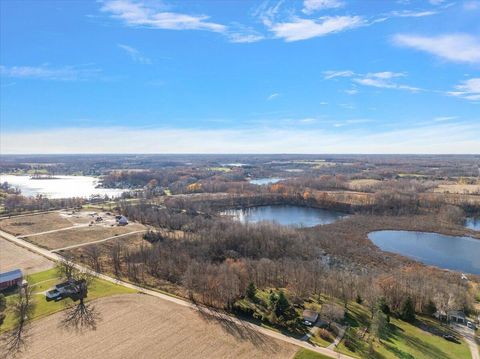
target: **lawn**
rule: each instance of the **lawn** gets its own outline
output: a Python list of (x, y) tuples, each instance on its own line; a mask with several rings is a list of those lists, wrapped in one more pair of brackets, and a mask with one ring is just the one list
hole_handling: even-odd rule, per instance
[(392, 317), (390, 325), (390, 333), (388, 338), (384, 339), (381, 344), (376, 341), (374, 343), (375, 354), (369, 356), (368, 341), (370, 334), (366, 334), (363, 339), (359, 337), (359, 333), (363, 333), (363, 328), (369, 325), (370, 317), (368, 309), (356, 303), (353, 303), (348, 305), (350, 310), (347, 319), (350, 326), (346, 336), (349, 337), (355, 349), (354, 353), (345, 346), (345, 340), (342, 340), (337, 349), (340, 352), (358, 358), (365, 358), (369, 357), (387, 359), (395, 359), (399, 358), (406, 359), (466, 359), (471, 357), (469, 349), (465, 342), (461, 340), (457, 343), (451, 342), (446, 340), (440, 335), (433, 334), (430, 332), (441, 333), (451, 333), (450, 329), (441, 325), (435, 320), (427, 317), (417, 316), (417, 323), (411, 324)]
[(330, 359), (330, 357), (324, 355), (307, 349), (301, 348), (296, 354), (293, 359)]
[[(66, 299), (56, 302), (47, 302), (45, 298), (44, 292), (52, 287), (61, 281), (55, 268), (27, 276), (27, 280), (32, 287), (34, 294), (35, 307), (33, 319), (39, 319), (64, 309), (73, 303), (70, 299)], [(89, 288), (87, 301), (102, 297), (120, 294), (136, 293), (135, 290), (111, 283), (95, 277)], [(4, 322), (0, 329), (0, 333), (7, 330), (11, 329), (13, 325), (13, 316), (9, 308), (15, 299), (16, 294), (7, 295), (7, 304), (6, 317)]]

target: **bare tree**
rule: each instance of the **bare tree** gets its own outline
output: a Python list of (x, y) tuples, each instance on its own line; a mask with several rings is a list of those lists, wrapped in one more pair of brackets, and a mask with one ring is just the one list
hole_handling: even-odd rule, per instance
[(341, 306), (337, 304), (323, 304), (321, 310), (321, 317), (328, 322), (328, 326), (330, 327), (331, 323), (334, 322), (338, 322), (344, 319), (345, 313), (345, 309)]
[(28, 336), (29, 324), (34, 310), (34, 306), (31, 289), (27, 284), (19, 289), (19, 292), (12, 306), (12, 310), (15, 323), (14, 329), (7, 335), (5, 349), (6, 347), (7, 356), (13, 356), (22, 350), (26, 345), (26, 339)]
[(85, 302), (88, 294), (88, 288), (92, 282), (93, 277), (88, 272), (83, 272), (75, 271), (72, 278), (74, 279), (73, 289), (74, 289), (71, 299), (79, 303), (68, 307), (65, 311), (64, 318), (61, 323), (62, 326), (68, 329), (83, 330), (85, 329), (90, 330), (95, 330), (97, 323), (101, 318), (99, 313), (93, 305)]

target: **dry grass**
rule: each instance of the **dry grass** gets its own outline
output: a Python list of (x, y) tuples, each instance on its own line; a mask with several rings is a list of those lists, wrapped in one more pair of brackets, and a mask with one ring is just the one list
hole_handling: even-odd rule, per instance
[(480, 185), (478, 184), (442, 184), (435, 188), (434, 192), (441, 193), (445, 193), (466, 194), (480, 194)]
[(360, 191), (364, 190), (364, 189), (375, 185), (380, 182), (382, 182), (380, 180), (372, 179), (357, 179), (349, 181), (349, 188), (356, 191)]
[(137, 223), (131, 223), (126, 226), (120, 226), (106, 227), (102, 225), (95, 225), (91, 227), (82, 227), (70, 229), (62, 231), (24, 238), (27, 240), (42, 247), (50, 249), (56, 249), (66, 247), (72, 245), (81, 244), (100, 240), (117, 235), (123, 234), (146, 229), (146, 227)]
[(16, 245), (0, 237), (0, 272), (4, 272), (19, 268), (25, 273), (28, 274), (39, 272), (53, 267), (54, 263), (47, 259), (26, 249)]
[(20, 358), (50, 359), (61, 358), (95, 359), (102, 358), (292, 358), (297, 348), (291, 345), (268, 338), (245, 328), (237, 328), (231, 323), (206, 319), (193, 310), (149, 296), (137, 294), (130, 294), (100, 299), (94, 302), (102, 317), (95, 331), (79, 333), (65, 330), (57, 326), (63, 316), (61, 312), (34, 323), (29, 340), (30, 346)]
[(75, 225), (67, 219), (63, 217), (57, 212), (53, 212), (49, 213), (24, 216), (14, 218), (6, 219), (0, 221), (0, 229), (17, 236), (37, 233), (57, 229), (66, 228)]

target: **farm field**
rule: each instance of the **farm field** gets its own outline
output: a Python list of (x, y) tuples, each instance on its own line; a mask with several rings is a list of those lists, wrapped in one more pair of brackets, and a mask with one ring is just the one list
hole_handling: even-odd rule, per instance
[(134, 223), (129, 223), (128, 225), (119, 227), (119, 226), (108, 227), (99, 225), (95, 225), (91, 227), (82, 227), (74, 228), (62, 231), (33, 236), (24, 238), (30, 242), (45, 248), (52, 249), (62, 248), (67, 246), (81, 244), (96, 241), (115, 236), (146, 229), (146, 227), (140, 224)]
[(73, 226), (74, 224), (66, 218), (61, 216), (58, 212), (50, 212), (52, 213), (47, 213), (22, 216), (0, 220), (0, 229), (17, 236), (22, 235), (27, 235), (47, 231), (65, 228)]
[(98, 300), (94, 304), (103, 317), (95, 330), (80, 334), (70, 331), (65, 331), (58, 327), (58, 323), (61, 318), (61, 313), (55, 314), (34, 323), (31, 332), (29, 351), (18, 358), (88, 358), (92, 359), (101, 358), (219, 358), (292, 358), (298, 350), (295, 346), (264, 337), (254, 332), (237, 331), (237, 329), (205, 318), (195, 311), (145, 295), (134, 294), (108, 297)]
[(43, 257), (24, 248), (10, 242), (0, 237), (0, 272), (6, 272), (17, 268), (21, 269), (24, 273), (29, 274), (52, 268), (55, 264), (53, 262)]

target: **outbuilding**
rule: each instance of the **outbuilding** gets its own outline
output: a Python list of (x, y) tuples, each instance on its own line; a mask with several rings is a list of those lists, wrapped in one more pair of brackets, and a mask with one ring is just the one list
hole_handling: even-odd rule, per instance
[(20, 269), (16, 269), (8, 272), (0, 273), (0, 291), (22, 285), (23, 278), (23, 274), (21, 270)]

